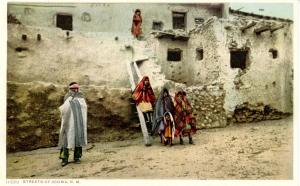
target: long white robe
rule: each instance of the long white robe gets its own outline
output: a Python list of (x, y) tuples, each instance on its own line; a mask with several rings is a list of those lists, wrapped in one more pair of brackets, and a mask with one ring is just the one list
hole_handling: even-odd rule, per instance
[[(58, 147), (61, 148), (63, 147), (73, 149), (79, 146), (83, 146), (87, 144), (87, 105), (84, 98), (79, 97), (75, 97), (69, 96), (64, 102), (64, 104), (59, 107), (59, 109), (61, 113), (61, 127), (60, 131)], [(75, 106), (78, 109), (74, 109)], [(77, 137), (79, 133), (80, 137)], [(77, 126), (80, 125), (80, 127)]]

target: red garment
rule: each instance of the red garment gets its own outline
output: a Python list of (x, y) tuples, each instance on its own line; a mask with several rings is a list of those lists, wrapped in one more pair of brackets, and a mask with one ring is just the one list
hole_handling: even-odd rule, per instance
[(185, 94), (184, 92), (183, 99), (187, 107), (186, 109), (188, 114), (187, 114), (186, 118), (186, 122), (189, 123), (190, 123), (190, 119), (192, 118), (192, 107), (187, 98)]
[(175, 136), (177, 137), (180, 135), (182, 135), (182, 132), (186, 126), (190, 121), (190, 119), (192, 116), (192, 110), (191, 106), (186, 97), (187, 96), (182, 95), (182, 99), (181, 100), (178, 94), (180, 93), (178, 92), (175, 96), (175, 121), (176, 127)]
[(142, 22), (142, 16), (140, 15), (134, 15), (133, 18), (132, 26), (131, 30), (132, 34), (136, 37), (142, 34), (141, 26)]
[(150, 80), (148, 86), (144, 86), (146, 85), (144, 83), (147, 78), (149, 80), (148, 76), (144, 76), (143, 78), (136, 87), (134, 91), (133, 92), (132, 96), (134, 100), (135, 100), (137, 105), (143, 101), (146, 102), (150, 102), (153, 106), (154, 104), (156, 99), (152, 88), (150, 84)]

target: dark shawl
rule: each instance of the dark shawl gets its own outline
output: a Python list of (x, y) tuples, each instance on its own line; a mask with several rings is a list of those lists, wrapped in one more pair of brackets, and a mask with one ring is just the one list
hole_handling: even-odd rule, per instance
[[(165, 112), (170, 112), (173, 116), (175, 112), (175, 108), (173, 103), (172, 98), (169, 94), (169, 93), (167, 89), (163, 89), (160, 93), (159, 97), (156, 102), (153, 116), (152, 133), (152, 134), (157, 133), (157, 130), (159, 125), (163, 118)], [(168, 95), (165, 99), (163, 96), (164, 91), (167, 91), (168, 93)]]

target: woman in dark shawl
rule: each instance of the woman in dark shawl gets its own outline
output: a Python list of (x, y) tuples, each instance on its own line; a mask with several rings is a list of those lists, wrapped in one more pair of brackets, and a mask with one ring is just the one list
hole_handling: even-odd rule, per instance
[(152, 136), (154, 133), (158, 133), (159, 134), (161, 138), (161, 141), (162, 143), (164, 127), (163, 119), (164, 115), (166, 112), (170, 112), (171, 115), (174, 116), (175, 110), (174, 104), (173, 103), (172, 98), (169, 94), (168, 89), (164, 88), (161, 92), (155, 104), (154, 114), (153, 119)]

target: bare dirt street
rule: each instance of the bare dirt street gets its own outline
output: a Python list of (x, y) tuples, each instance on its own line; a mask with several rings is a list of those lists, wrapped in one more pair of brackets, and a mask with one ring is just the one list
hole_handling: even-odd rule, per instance
[[(25, 152), (11, 153), (7, 154), (7, 178), (70, 178), (113, 179), (117, 178), (128, 179), (208, 179), (292, 179), (293, 159), (293, 119), (291, 115), (290, 117), (284, 119), (254, 123), (238, 124), (224, 128), (201, 130), (194, 137), (195, 145), (189, 145), (187, 137), (185, 140), (185, 145), (179, 145), (178, 140), (175, 145), (171, 147), (161, 145), (158, 138), (155, 138), (152, 146), (146, 148), (143, 144), (142, 137), (134, 140), (89, 144), (84, 150), (81, 164), (77, 164), (71, 163), (64, 167), (61, 167), (58, 157), (59, 152), (57, 148), (48, 148)], [(73, 159), (71, 151), (70, 162)]]

